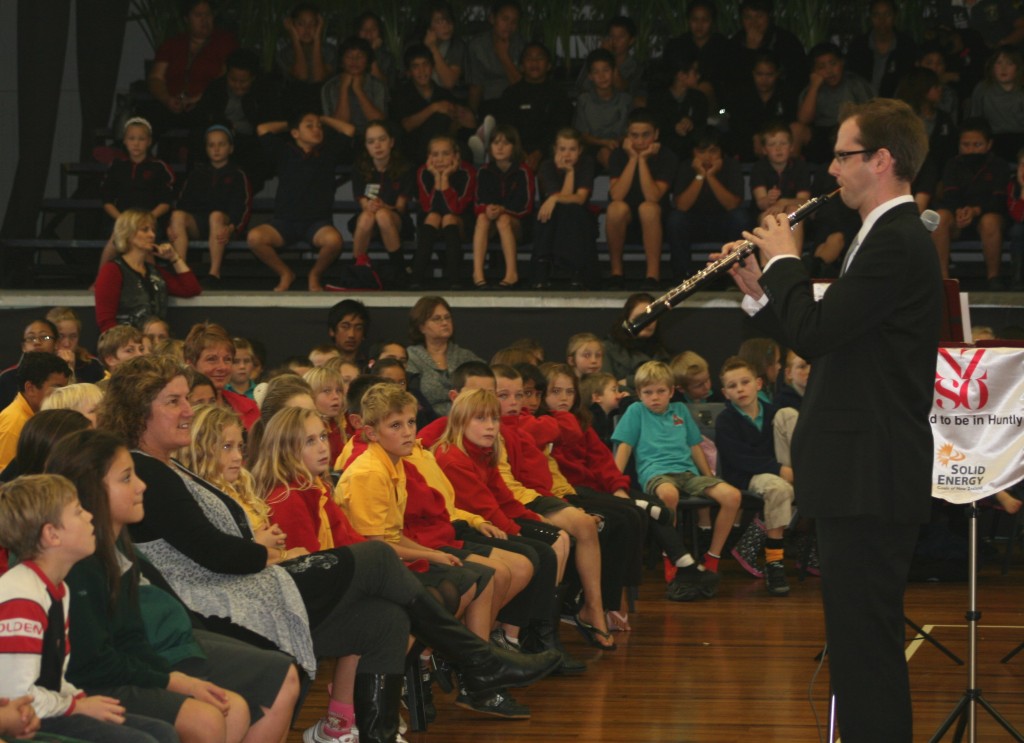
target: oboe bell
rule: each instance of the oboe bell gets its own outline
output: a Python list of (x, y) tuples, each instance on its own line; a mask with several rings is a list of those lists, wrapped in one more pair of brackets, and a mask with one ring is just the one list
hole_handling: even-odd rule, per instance
[[(632, 320), (623, 321), (623, 328), (634, 337), (642, 330), (695, 291), (703, 283), (727, 270), (733, 265), (742, 261), (754, 252), (755, 246), (749, 241), (745, 241), (732, 252), (716, 261), (709, 264), (689, 278), (649, 304), (642, 313)], [(830, 193), (810, 199), (799, 206), (787, 216), (791, 228), (839, 194), (842, 189), (837, 189)]]

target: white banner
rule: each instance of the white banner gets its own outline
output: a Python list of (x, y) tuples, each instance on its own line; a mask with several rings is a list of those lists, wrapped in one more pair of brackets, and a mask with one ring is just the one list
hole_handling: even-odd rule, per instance
[(1016, 348), (939, 348), (931, 422), (935, 449), (932, 495), (954, 503), (970, 503), (1000, 491), (1024, 479), (1024, 349)]

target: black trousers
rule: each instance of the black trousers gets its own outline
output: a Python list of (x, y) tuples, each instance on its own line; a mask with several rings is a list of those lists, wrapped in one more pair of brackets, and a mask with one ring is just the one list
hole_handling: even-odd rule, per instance
[(520, 535), (516, 536), (510, 535), (507, 540), (488, 537), (475, 530), (464, 521), (453, 522), (457, 538), (466, 542), (481, 544), (523, 555), (530, 560), (534, 570), (534, 576), (524, 589), (499, 611), (498, 620), (523, 628), (532, 620), (547, 620), (551, 615), (551, 605), (554, 599), (555, 582), (557, 577), (557, 559), (552, 548), (542, 540)]
[(605, 526), (599, 535), (602, 563), (602, 600), (606, 611), (618, 611), (621, 607), (622, 587), (640, 585), (642, 578), (643, 549), (647, 517), (645, 512), (628, 500), (580, 486), (575, 486), (576, 494), (567, 496), (565, 500), (587, 512), (604, 516)]
[(909, 743), (912, 739), (912, 714), (908, 672), (905, 656), (905, 621), (903, 597), (911, 560), (919, 531), (919, 525), (895, 524), (873, 516), (818, 517), (816, 521), (831, 682), (836, 698), (839, 728), (844, 743)]

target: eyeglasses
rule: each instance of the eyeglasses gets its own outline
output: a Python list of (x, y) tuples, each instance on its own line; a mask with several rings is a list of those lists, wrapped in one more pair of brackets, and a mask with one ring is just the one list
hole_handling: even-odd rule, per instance
[(873, 155), (880, 148), (875, 148), (871, 149), (865, 149), (850, 151), (834, 151), (834, 160), (842, 165), (846, 158), (856, 155)]
[(29, 335), (24, 336), (23, 341), (29, 343), (38, 343), (50, 341), (54, 340), (53, 336), (48, 334), (40, 335), (29, 334)]

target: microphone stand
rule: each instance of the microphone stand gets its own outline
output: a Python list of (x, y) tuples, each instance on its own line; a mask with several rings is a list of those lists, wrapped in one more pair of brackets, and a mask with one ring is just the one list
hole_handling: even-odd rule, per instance
[(976, 743), (976, 705), (980, 705), (1017, 743), (1024, 743), (1024, 737), (985, 699), (977, 685), (976, 673), (977, 625), (982, 613), (977, 610), (977, 505), (972, 503), (968, 506), (969, 522), (969, 604), (965, 617), (968, 623), (968, 649), (967, 653), (968, 685), (960, 700), (932, 738), (929, 743), (938, 743), (956, 721), (957, 726), (954, 736), (955, 741), (962, 741), (966, 727), (969, 743)]

